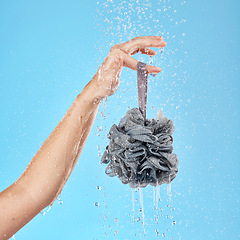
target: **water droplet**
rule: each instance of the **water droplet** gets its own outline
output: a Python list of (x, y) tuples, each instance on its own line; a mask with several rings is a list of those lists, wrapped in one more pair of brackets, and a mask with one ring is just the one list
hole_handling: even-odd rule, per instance
[(141, 209), (140, 207), (139, 212), (142, 212), (142, 208)]
[(148, 74), (154, 77), (158, 74), (149, 73), (151, 74)]
[(44, 209), (40, 212), (43, 216), (49, 211), (50, 211), (51, 207), (50, 205), (47, 209), (46, 211), (46, 208)]
[(176, 223), (176, 221), (174, 221), (173, 220), (172, 225), (175, 225)]
[(97, 186), (95, 187), (99, 190), (101, 190), (101, 186)]
[(150, 56), (150, 58), (149, 65), (153, 64), (153, 56)]
[(95, 206), (98, 208), (100, 207), (100, 204), (97, 202), (95, 202), (94, 205)]
[(162, 237), (166, 237), (166, 234), (164, 233), (162, 233)]
[(156, 236), (159, 236), (159, 232), (157, 228), (155, 231), (156, 232)]
[(138, 223), (140, 221), (140, 217), (139, 216), (136, 220)]
[(63, 203), (63, 201), (61, 199), (61, 195), (59, 195), (57, 199), (58, 203), (62, 205)]

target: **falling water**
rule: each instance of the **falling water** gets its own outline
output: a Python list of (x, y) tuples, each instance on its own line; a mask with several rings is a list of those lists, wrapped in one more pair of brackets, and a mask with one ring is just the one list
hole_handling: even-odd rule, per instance
[(158, 202), (161, 200), (160, 195), (160, 188), (158, 183), (157, 182), (156, 191), (156, 202), (155, 207), (156, 205), (156, 210), (158, 210)]
[[(151, 56), (150, 55), (150, 59), (148, 64), (151, 65), (153, 64), (153, 58), (155, 57)], [(153, 77), (157, 75), (158, 74), (150, 73), (149, 75), (153, 76)]]
[(167, 189), (167, 196), (169, 197), (169, 201), (172, 202), (171, 196), (172, 197), (171, 187), (171, 183), (170, 176), (169, 177), (169, 181)]
[(106, 98), (104, 98), (102, 102), (102, 106), (103, 110), (101, 111), (100, 112), (100, 113), (104, 120), (106, 120), (106, 113), (105, 115), (106, 108), (107, 98), (108, 100), (107, 96)]
[(172, 201), (171, 198), (172, 194), (171, 189), (171, 183), (169, 183), (167, 189), (167, 195), (169, 196), (170, 202)]
[(152, 65), (153, 63), (153, 56), (150, 56), (149, 65)]
[(133, 216), (135, 216), (135, 203), (134, 194), (134, 190), (132, 187), (132, 197), (133, 211)]
[(140, 186), (139, 188), (139, 192), (140, 202), (140, 206), (141, 206), (140, 210), (142, 213), (142, 217), (144, 230), (145, 233), (145, 220), (144, 211), (143, 196), (142, 188)]
[[(141, 1), (137, 0), (125, 1), (107, 0), (102, 2), (97, 2), (98, 6), (96, 20), (98, 24), (97, 27), (103, 31), (105, 38), (101, 38), (96, 45), (98, 52), (101, 56), (98, 61), (102, 63), (102, 58), (106, 56), (111, 46), (122, 43), (135, 37), (147, 35), (155, 36), (162, 35), (167, 42), (172, 43), (171, 47), (166, 49), (160, 48), (156, 56), (149, 57), (145, 58), (146, 55), (134, 56), (138, 61), (148, 62), (149, 65), (159, 65), (163, 70), (161, 74), (151, 82), (157, 87), (151, 88), (151, 84), (149, 84), (149, 90), (150, 96), (155, 96), (156, 103), (151, 102), (152, 108), (168, 106), (174, 107), (175, 101), (180, 102), (176, 109), (180, 109), (181, 105), (185, 102), (181, 99), (181, 95), (175, 97), (174, 92), (178, 92), (178, 90), (186, 81), (186, 72), (176, 75), (176, 68), (182, 68), (182, 63), (185, 57), (186, 52), (184, 52), (183, 43), (185, 35), (179, 28), (186, 20), (181, 18), (176, 9), (176, 3), (173, 4), (171, 0), (165, 0), (153, 1), (145, 0)], [(134, 72), (130, 71), (126, 68), (121, 75), (121, 83), (118, 92), (120, 96), (116, 95), (119, 101), (118, 110), (136, 104), (134, 94), (130, 96), (125, 95), (128, 92), (136, 92), (134, 88), (134, 81), (129, 81), (135, 78)], [(163, 200), (160, 205), (159, 201), (161, 201), (160, 194), (160, 188), (158, 184), (155, 189), (153, 186), (153, 202), (156, 219), (156, 224), (158, 224), (158, 219), (162, 210), (165, 194), (162, 196)], [(143, 220), (143, 226), (145, 226), (145, 221), (142, 189), (138, 187), (140, 200), (140, 213)], [(134, 194), (134, 189), (132, 189), (132, 207), (133, 217), (137, 222), (142, 221), (140, 217), (136, 216), (135, 209), (136, 194)], [(156, 227), (156, 235), (167, 238), (167, 232), (163, 231), (163, 223), (160, 228)], [(102, 119), (106, 119), (106, 99), (102, 103), (100, 114)], [(171, 185), (169, 184), (167, 188), (167, 195), (172, 203)], [(169, 94), (163, 95), (158, 89), (163, 89), (169, 91)], [(166, 81), (170, 76), (174, 77), (174, 81)], [(172, 226), (177, 223), (170, 217)], [(176, 54), (181, 54), (180, 62)], [(181, 1), (178, 4), (184, 5), (186, 3)], [(160, 76), (163, 81), (156, 81)], [(175, 42), (179, 47), (174, 49)], [(167, 66), (167, 72), (163, 71)], [(97, 81), (101, 81), (100, 77)], [(161, 84), (161, 88), (157, 86)], [(125, 79), (127, 80), (125, 84)], [(180, 113), (176, 115), (181, 115)]]
[[(160, 200), (160, 190), (158, 182), (157, 185), (155, 188), (153, 188), (154, 198), (153, 197), (154, 204), (154, 208), (156, 212), (155, 213), (155, 219), (157, 224), (158, 222), (159, 217), (158, 210), (158, 203)], [(155, 189), (156, 187), (156, 192), (155, 194)]]
[(154, 208), (156, 206), (155, 197), (155, 187), (153, 187), (153, 200)]

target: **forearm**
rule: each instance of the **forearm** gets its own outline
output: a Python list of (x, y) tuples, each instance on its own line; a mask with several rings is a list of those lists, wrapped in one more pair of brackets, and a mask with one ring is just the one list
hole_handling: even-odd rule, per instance
[(75, 100), (60, 122), (47, 139), (33, 158), (24, 172), (18, 180), (8, 188), (0, 194), (0, 223), (4, 221), (4, 225), (0, 226), (0, 239), (4, 239), (3, 235), (7, 234), (6, 239), (17, 231), (29, 221), (44, 208), (53, 202), (60, 193), (67, 180), (76, 164), (85, 144), (94, 122), (101, 99), (97, 94), (91, 81)]
[[(62, 188), (74, 168), (86, 142), (88, 136), (90, 132), (96, 116), (100, 101), (97, 97), (93, 87), (91, 83), (86, 86), (82, 92), (75, 100), (60, 122), (33, 158), (31, 162), (23, 174), (17, 182), (28, 189), (32, 196), (37, 201), (46, 202), (47, 205), (51, 203)], [(36, 190), (35, 189), (37, 185), (40, 191)]]

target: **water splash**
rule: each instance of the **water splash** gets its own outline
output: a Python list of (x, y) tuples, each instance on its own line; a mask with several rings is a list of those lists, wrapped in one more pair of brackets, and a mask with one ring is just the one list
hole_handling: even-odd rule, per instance
[[(175, 43), (179, 44), (177, 49), (166, 47), (164, 54), (157, 54), (153, 62), (163, 69), (162, 73), (156, 76), (166, 79), (173, 75), (173, 71), (179, 69), (178, 74), (175, 81), (170, 83), (168, 81), (164, 87), (166, 91), (170, 85), (173, 90), (177, 90), (181, 85), (186, 83), (185, 79), (188, 77), (182, 65), (179, 65), (179, 57), (182, 61), (185, 57), (184, 50), (184, 42), (187, 36), (184, 31), (178, 29), (187, 21), (179, 12), (178, 8), (182, 9), (182, 5), (185, 5), (186, 1), (180, 1), (176, 4), (170, 0), (153, 1), (145, 0), (118, 1), (114, 0), (109, 0), (97, 3), (97, 16), (95, 16), (98, 30), (100, 29), (103, 33), (103, 37), (97, 42), (96, 47), (101, 56), (105, 56), (112, 45), (119, 44), (138, 36), (155, 36), (162, 35), (167, 42)], [(161, 99), (161, 104), (165, 106), (166, 98), (178, 91), (173, 91)], [(140, 53), (137, 57), (141, 56), (142, 61), (147, 62), (149, 61), (149, 56), (144, 56)], [(159, 97), (159, 88), (153, 88), (152, 93)], [(118, 92), (122, 92), (124, 77), (121, 77), (122, 82)], [(175, 101), (170, 100), (169, 105), (175, 108)], [(164, 73), (164, 67), (168, 66), (168, 72)], [(178, 103), (179, 103), (179, 99), (173, 99)], [(130, 73), (127, 78), (127, 79), (131, 78)], [(155, 84), (161, 84), (157, 80)], [(163, 52), (163, 49), (159, 49), (161, 53)], [(132, 101), (129, 98), (127, 102)]]
[(44, 211), (44, 209), (40, 212), (42, 215), (43, 216), (48, 212), (50, 211), (51, 207), (51, 205), (47, 207), (47, 210), (45, 207), (46, 211)]
[(106, 113), (105, 115), (106, 108), (107, 99), (109, 99), (107, 97), (103, 99), (102, 102), (102, 106), (103, 110), (101, 111), (100, 112), (101, 117), (102, 116), (105, 121), (106, 119)]
[[(98, 155), (98, 157), (101, 157), (102, 156), (101, 147), (100, 145), (97, 145)], [(100, 132), (102, 132), (103, 131), (102, 126), (103, 125), (101, 125), (97, 127), (98, 135), (99, 136), (100, 136)]]

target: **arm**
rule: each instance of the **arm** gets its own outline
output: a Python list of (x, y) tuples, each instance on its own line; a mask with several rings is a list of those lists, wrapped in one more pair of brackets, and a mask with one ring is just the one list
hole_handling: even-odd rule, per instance
[[(27, 223), (43, 209), (54, 202), (58, 196), (73, 170), (83, 149), (95, 119), (100, 102), (104, 98), (112, 95), (117, 89), (119, 85), (119, 79), (123, 66), (137, 70), (137, 61), (129, 56), (139, 52), (151, 55), (157, 54), (146, 47), (163, 47), (167, 44), (159, 37), (141, 37), (113, 47), (94, 77), (77, 97), (60, 122), (43, 144), (19, 179), (9, 187), (0, 193), (0, 239), (8, 239)], [(162, 69), (148, 65), (146, 70), (150, 73), (158, 73)]]
[(43, 209), (54, 202), (61, 191), (76, 164), (85, 144), (95, 119), (101, 98), (98, 97), (91, 81), (77, 97), (63, 118), (41, 147), (19, 179), (0, 194), (0, 240), (6, 233), (7, 239), (11, 236), (28, 222)]

